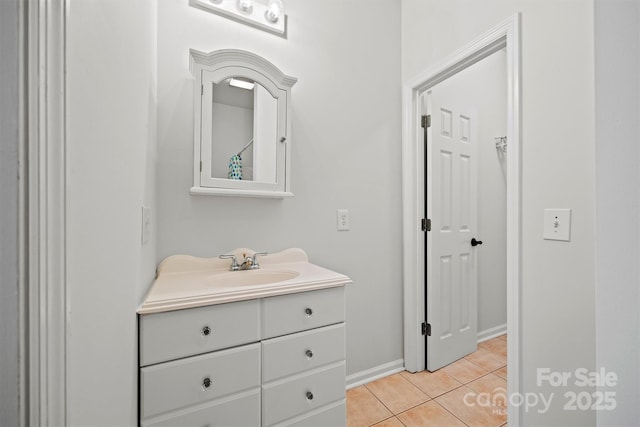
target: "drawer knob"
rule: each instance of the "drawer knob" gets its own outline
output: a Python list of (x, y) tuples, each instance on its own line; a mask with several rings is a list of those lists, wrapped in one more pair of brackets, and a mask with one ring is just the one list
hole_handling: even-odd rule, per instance
[(312, 350), (308, 349), (307, 349), (305, 353), (308, 358), (312, 358), (314, 354), (313, 354)]
[(212, 384), (212, 380), (208, 377), (205, 377), (202, 383), (203, 388), (206, 390), (210, 388)]
[(313, 400), (314, 396), (312, 392), (308, 391), (306, 393), (306, 397), (309, 401)]
[(202, 328), (202, 332), (203, 336), (207, 336), (211, 334), (211, 328), (209, 326), (205, 326)]
[(313, 310), (312, 309), (307, 307), (305, 310), (305, 314), (308, 316), (311, 316), (313, 314)]

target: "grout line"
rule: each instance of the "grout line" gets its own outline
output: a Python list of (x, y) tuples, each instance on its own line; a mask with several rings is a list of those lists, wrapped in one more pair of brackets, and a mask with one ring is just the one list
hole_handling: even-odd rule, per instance
[(374, 424), (370, 425), (372, 426), (393, 417), (395, 417), (395, 413), (371, 390), (367, 387), (367, 384), (363, 384), (363, 385), (372, 396), (389, 411), (392, 415), (379, 421)]
[[(434, 402), (437, 404), (443, 409), (448, 412), (466, 426), (469, 427), (469, 424), (468, 424), (452, 411), (447, 408), (443, 405), (436, 401)], [(466, 385), (462, 385), (465, 386), (466, 388)]]
[[(407, 411), (423, 404), (434, 399), (410, 381), (402, 376), (400, 376), (402, 379), (415, 388), (420, 392), (425, 395), (428, 399), (421, 402), (416, 405), (409, 408), (399, 413)], [(367, 386), (367, 384), (364, 384), (365, 388), (390, 412), (395, 416), (398, 415), (390, 408), (371, 390)], [(395, 375), (397, 374), (392, 374)]]

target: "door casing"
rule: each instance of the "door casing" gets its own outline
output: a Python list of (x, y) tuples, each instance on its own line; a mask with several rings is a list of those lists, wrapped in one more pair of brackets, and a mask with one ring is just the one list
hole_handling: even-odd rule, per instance
[[(521, 67), (520, 14), (514, 14), (467, 45), (447, 57), (439, 63), (404, 83), (403, 88), (403, 131), (402, 154), (403, 176), (403, 261), (404, 315), (404, 354), (405, 368), (412, 372), (425, 370), (425, 338), (421, 333), (421, 326), (425, 319), (425, 236), (421, 229), (421, 223), (424, 216), (424, 147), (422, 143), (423, 134), (420, 125), (420, 96), (432, 87), (501, 49), (505, 49), (507, 60), (507, 135), (509, 143), (509, 152), (507, 159), (507, 330), (508, 337), (507, 362), (509, 367), (507, 385), (508, 395), (521, 392), (521, 315), (519, 310), (521, 297), (521, 189)], [(521, 408), (508, 404), (508, 425), (520, 425)]]

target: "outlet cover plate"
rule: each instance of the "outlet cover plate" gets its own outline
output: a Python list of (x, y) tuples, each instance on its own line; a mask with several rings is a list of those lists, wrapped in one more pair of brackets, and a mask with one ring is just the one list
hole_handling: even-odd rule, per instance
[(346, 209), (338, 209), (337, 212), (337, 230), (340, 231), (346, 231), (350, 230), (350, 220), (349, 211)]

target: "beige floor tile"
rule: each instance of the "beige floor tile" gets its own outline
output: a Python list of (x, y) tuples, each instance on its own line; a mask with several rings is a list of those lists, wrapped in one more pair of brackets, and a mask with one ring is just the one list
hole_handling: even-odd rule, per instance
[(434, 372), (424, 371), (416, 373), (411, 373), (406, 371), (402, 372), (403, 377), (408, 380), (425, 393), (432, 398), (436, 397), (461, 386), (461, 383), (440, 370)]
[(480, 367), (480, 366), (474, 364), (464, 358), (442, 368), (440, 370), (460, 382), (465, 384), (478, 378), (488, 373), (489, 371)]
[(483, 393), (490, 396), (490, 400), (493, 405), (503, 409), (507, 407), (507, 384), (505, 379), (491, 373), (467, 384), (467, 386), (477, 393)]
[(424, 393), (398, 373), (375, 381), (370, 383), (366, 384), (366, 388), (372, 393), (391, 411), (395, 414), (397, 414), (426, 401), (430, 399), (428, 395)]
[(508, 335), (504, 334), (497, 337), (497, 338), (502, 340), (507, 341), (507, 336)]
[(493, 372), (495, 374), (505, 379), (506, 381), (507, 377), (507, 366), (504, 366), (504, 367), (497, 370)]
[(374, 427), (404, 427), (404, 425), (396, 417), (392, 417), (377, 424), (376, 423)]
[(360, 386), (347, 391), (347, 427), (367, 427), (386, 419), (394, 415), (364, 386)]
[(507, 357), (507, 341), (498, 337), (497, 337), (490, 340), (482, 342), (478, 346), (491, 352), (501, 356), (505, 358)]
[(465, 424), (441, 406), (434, 401), (430, 401), (409, 410), (398, 415), (398, 417), (406, 427), (465, 427)]
[(480, 347), (477, 351), (464, 358), (475, 364), (488, 371), (493, 371), (501, 367), (505, 366), (507, 362), (505, 357), (502, 356)]
[(474, 391), (467, 386), (463, 386), (435, 399), (435, 401), (452, 413), (470, 427), (498, 427), (503, 425), (506, 421), (506, 410), (495, 407), (481, 397)]

